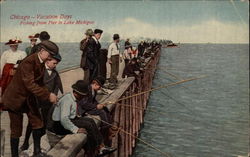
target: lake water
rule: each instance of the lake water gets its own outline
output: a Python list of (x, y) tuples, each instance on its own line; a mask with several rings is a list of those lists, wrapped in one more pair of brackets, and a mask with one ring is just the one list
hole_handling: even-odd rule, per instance
[[(153, 83), (153, 87), (179, 80), (179, 78), (184, 79), (206, 75), (207, 77), (202, 79), (189, 82), (175, 86), (155, 91), (151, 93), (148, 108), (160, 112), (164, 112), (164, 114), (155, 113), (150, 110), (146, 112), (143, 128), (140, 133), (140, 138), (152, 144), (161, 150), (167, 152), (176, 157), (235, 157), (239, 155), (243, 155), (247, 156), (249, 143), (249, 45), (245, 44), (184, 44), (177, 48), (166, 48), (162, 50), (160, 61), (156, 73)], [(161, 154), (140, 142), (139, 141), (135, 150), (134, 157), (151, 157)], [(178, 79), (166, 73), (165, 71), (175, 75)]]

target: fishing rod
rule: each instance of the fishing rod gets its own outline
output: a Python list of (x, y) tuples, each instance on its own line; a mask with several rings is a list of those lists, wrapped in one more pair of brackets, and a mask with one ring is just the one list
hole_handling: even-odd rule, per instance
[[(182, 79), (176, 75), (166, 71), (162, 69), (158, 69), (164, 71), (165, 73), (170, 75), (174, 77), (178, 80), (182, 81), (180, 80), (184, 80)], [(186, 89), (187, 90), (188, 90), (195, 94), (199, 94), (201, 93), (193, 92), (195, 91), (189, 89), (189, 88), (184, 85), (181, 86), (181, 87)], [(168, 80), (171, 80), (169, 81), (174, 82), (174, 80), (170, 79), (169, 77)], [(177, 77), (178, 77), (178, 78), (177, 79)], [(161, 79), (161, 78), (160, 77), (160, 79)]]
[[(181, 69), (175, 68), (171, 68), (167, 66), (162, 66), (160, 67), (165, 69), (163, 70), (170, 70), (183, 71), (191, 71), (193, 70), (187, 69)], [(153, 68), (157, 69), (160, 69), (159, 64), (158, 66), (154, 66), (149, 68), (145, 68), (146, 70), (155, 69)]]
[(132, 134), (126, 131), (120, 127), (117, 126), (109, 123), (93, 116), (89, 114), (85, 114), (88, 116), (92, 118), (102, 122), (110, 126), (115, 128), (124, 133), (133, 137), (134, 138), (135, 138), (143, 143), (148, 146), (162, 154), (162, 155), (167, 157), (171, 157), (173, 156), (169, 154), (171, 153), (167, 153), (162, 151), (151, 144), (147, 142), (146, 141), (141, 139), (142, 138), (139, 138)]
[(110, 101), (107, 102), (107, 104), (115, 104), (115, 103), (120, 101), (123, 100), (124, 100), (137, 96), (153, 91), (158, 90), (164, 88), (168, 88), (166, 87), (172, 86), (183, 83), (199, 79), (207, 77), (208, 76), (203, 75), (203, 76), (191, 78), (189, 79), (178, 81), (179, 82), (170, 83), (154, 88), (152, 88), (152, 89), (137, 93), (138, 94), (133, 94), (133, 95), (122, 98), (119, 99), (114, 102)]

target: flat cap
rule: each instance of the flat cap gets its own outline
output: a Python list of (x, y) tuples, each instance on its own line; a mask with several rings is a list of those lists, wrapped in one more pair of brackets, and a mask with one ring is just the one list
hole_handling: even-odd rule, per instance
[(47, 51), (52, 55), (53, 55), (53, 56), (58, 54), (59, 53), (59, 49), (57, 45), (53, 42), (48, 40), (44, 40), (46, 41), (41, 41), (43, 42), (39, 43), (39, 47), (40, 45), (42, 49), (43, 48)]

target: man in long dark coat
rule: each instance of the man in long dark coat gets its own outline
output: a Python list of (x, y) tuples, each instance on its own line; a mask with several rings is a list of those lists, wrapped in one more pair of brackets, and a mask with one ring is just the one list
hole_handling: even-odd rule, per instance
[(99, 70), (99, 56), (101, 45), (99, 42), (99, 40), (101, 37), (103, 31), (99, 29), (95, 29), (94, 32), (94, 37), (93, 35), (91, 39), (90, 37), (87, 47), (87, 52), (86, 65), (85, 65), (89, 70), (89, 81), (93, 80), (94, 78), (98, 76)]
[(22, 134), (23, 113), (25, 112), (27, 115), (30, 123), (31, 123), (33, 131), (34, 149), (34, 157), (40, 157), (44, 156), (41, 150), (40, 143), (41, 137), (44, 133), (43, 126), (44, 128), (42, 117), (38, 109), (35, 97), (37, 97), (42, 100), (48, 100), (54, 104), (57, 102), (57, 97), (54, 93), (50, 93), (44, 84), (43, 80), (45, 68), (44, 62), (53, 55), (57, 54), (59, 50), (56, 44), (50, 41), (42, 41), (40, 45), (39, 51), (25, 58), (18, 67), (14, 76), (11, 82), (8, 86), (3, 96), (3, 104), (8, 110), (9, 115), (10, 119), (11, 139), (10, 138), (11, 146), (11, 151), (12, 157), (18, 157), (18, 151), (19, 139)]
[(89, 70), (88, 66), (86, 66), (87, 49), (87, 46), (89, 42), (89, 38), (90, 40), (94, 34), (93, 30), (91, 29), (87, 29), (85, 33), (86, 37), (80, 42), (80, 49), (82, 52), (80, 64), (80, 67), (83, 69), (84, 73), (84, 81), (89, 82)]

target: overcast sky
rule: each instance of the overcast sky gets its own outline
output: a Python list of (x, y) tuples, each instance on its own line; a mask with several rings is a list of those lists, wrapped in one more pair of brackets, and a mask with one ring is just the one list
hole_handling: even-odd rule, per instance
[[(1, 42), (5, 42), (11, 38), (20, 37), (24, 42), (28, 42), (27, 36), (45, 30), (51, 34), (51, 40), (58, 42), (79, 42), (82, 38), (86, 29), (91, 28), (99, 28), (104, 30), (104, 32), (102, 40), (111, 40), (114, 33), (119, 33), (122, 38), (127, 38), (136, 39), (140, 37), (167, 39), (177, 42), (188, 43), (249, 43), (249, 1), (245, 0), (225, 1), (192, 1), (36, 1), (9, 1), (1, 2)], [(28, 25), (20, 25), (21, 20), (11, 19), (11, 15), (28, 16), (35, 17), (27, 21), (36, 21), (37, 14), (44, 15), (72, 15), (71, 21), (82, 20), (92, 21), (95, 23), (88, 25), (81, 24), (41, 25), (36, 26)], [(39, 20), (48, 22), (50, 20)]]

